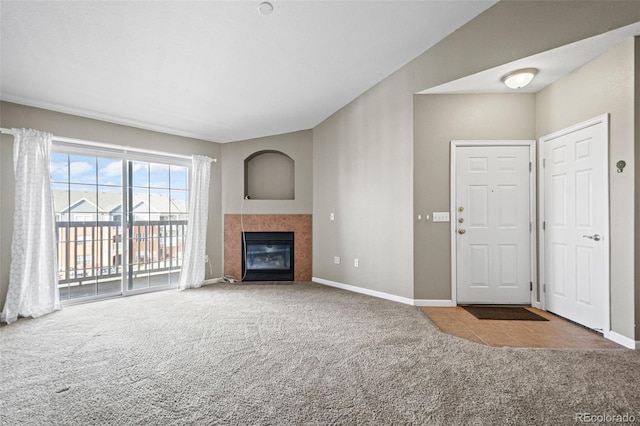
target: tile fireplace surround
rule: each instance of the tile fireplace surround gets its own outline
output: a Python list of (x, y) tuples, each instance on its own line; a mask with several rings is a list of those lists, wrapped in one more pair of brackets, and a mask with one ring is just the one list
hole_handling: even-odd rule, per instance
[[(294, 232), (294, 281), (311, 281), (312, 271), (312, 216), (304, 214), (244, 214), (243, 219), (245, 232)], [(242, 275), (241, 257), (242, 237), (241, 219), (239, 214), (225, 214), (224, 219), (224, 274), (229, 275), (236, 279), (240, 279)]]

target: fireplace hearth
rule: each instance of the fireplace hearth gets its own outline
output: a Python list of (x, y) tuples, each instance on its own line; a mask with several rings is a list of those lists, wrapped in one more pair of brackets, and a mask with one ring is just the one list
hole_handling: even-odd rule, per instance
[(242, 239), (242, 267), (243, 281), (294, 281), (294, 232), (245, 232), (241, 233)]

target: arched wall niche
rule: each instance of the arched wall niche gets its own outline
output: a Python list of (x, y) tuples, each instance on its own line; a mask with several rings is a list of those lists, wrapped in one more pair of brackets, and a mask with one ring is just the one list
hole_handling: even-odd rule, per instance
[(274, 150), (264, 150), (253, 153), (244, 160), (244, 196), (256, 200), (295, 200), (295, 161), (290, 157), (282, 152)]

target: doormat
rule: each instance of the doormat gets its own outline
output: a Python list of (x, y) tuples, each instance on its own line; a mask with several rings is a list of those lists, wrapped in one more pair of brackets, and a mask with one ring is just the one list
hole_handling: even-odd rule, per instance
[(540, 321), (548, 321), (547, 319), (530, 311), (523, 307), (499, 306), (486, 306), (471, 305), (467, 306), (461, 306), (466, 310), (480, 320), (517, 320)]

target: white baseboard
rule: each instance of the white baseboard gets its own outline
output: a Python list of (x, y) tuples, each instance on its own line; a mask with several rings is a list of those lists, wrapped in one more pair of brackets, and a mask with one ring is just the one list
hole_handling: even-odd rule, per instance
[(413, 305), (413, 299), (407, 298), (386, 293), (355, 286), (347, 284), (337, 282), (315, 277), (312, 277), (312, 281), (317, 283), (350, 291), (384, 299), (402, 303), (404, 304)]
[(604, 333), (604, 337), (627, 348), (636, 350), (640, 348), (640, 342), (627, 337), (613, 331), (609, 331)]
[(321, 284), (346, 290), (371, 296), (415, 306), (433, 306), (450, 307), (456, 305), (450, 300), (440, 300), (418, 299), (413, 299), (390, 294), (388, 293), (377, 291), (351, 285), (337, 282), (315, 277), (312, 277), (312, 281)]
[(225, 281), (219, 278), (215, 278), (211, 279), (203, 280), (202, 285), (208, 285), (210, 284), (221, 283)]
[(416, 306), (425, 307), (455, 307), (456, 303), (451, 300), (437, 299), (414, 299), (412, 303)]

